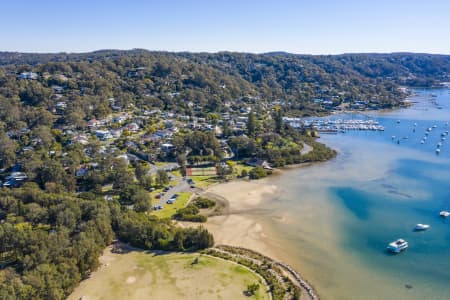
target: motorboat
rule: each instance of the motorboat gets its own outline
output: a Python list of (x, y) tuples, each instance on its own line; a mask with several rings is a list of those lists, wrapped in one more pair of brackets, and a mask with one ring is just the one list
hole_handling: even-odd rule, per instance
[(441, 151), (438, 147), (436, 150), (436, 154), (440, 154), (440, 150)]
[(397, 239), (397, 240), (392, 242), (387, 246), (387, 250), (394, 253), (398, 253), (408, 248), (408, 242), (402, 239)]
[(450, 212), (446, 211), (441, 211), (440, 214), (440, 216), (446, 218), (450, 216)]
[(422, 231), (426, 230), (430, 228), (430, 225), (426, 224), (424, 224), (418, 223), (420, 224), (416, 224), (416, 226), (414, 228), (415, 231)]

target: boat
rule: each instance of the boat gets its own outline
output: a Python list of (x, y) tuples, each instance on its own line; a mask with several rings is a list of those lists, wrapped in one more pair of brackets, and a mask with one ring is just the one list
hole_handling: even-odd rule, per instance
[(426, 142), (423, 140), (421, 140), (421, 144), (424, 144)]
[(423, 224), (419, 223), (418, 225), (417, 223), (414, 229), (416, 231), (422, 231), (426, 230), (430, 228), (430, 225), (427, 224)]
[(398, 253), (408, 248), (408, 242), (402, 239), (397, 239), (397, 240), (392, 242), (387, 246), (387, 250), (388, 250), (394, 253)]
[(450, 212), (446, 211), (441, 211), (440, 214), (440, 216), (446, 218), (450, 216)]
[(440, 154), (441, 149), (440, 151), (439, 147), (437, 150), (436, 148), (436, 154)]

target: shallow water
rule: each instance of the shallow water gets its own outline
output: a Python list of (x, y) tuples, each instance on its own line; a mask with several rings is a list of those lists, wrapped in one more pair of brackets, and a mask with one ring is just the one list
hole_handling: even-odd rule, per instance
[[(350, 132), (343, 134), (322, 136), (321, 140), (339, 151), (338, 157), (330, 162), (299, 169), (285, 171), (283, 175), (268, 179), (268, 183), (279, 186), (278, 193), (262, 203), (265, 213), (253, 215), (264, 227), (282, 259), (293, 265), (316, 287), (323, 299), (450, 299), (450, 221), (439, 217), (439, 210), (450, 210), (450, 139), (443, 142), (440, 155), (435, 154), (436, 145), (440, 141), (442, 132), (450, 129), (446, 122), (450, 120), (450, 94), (448, 90), (420, 91), (413, 107), (396, 111), (364, 114), (376, 119), (387, 129), (383, 132)], [(405, 238), (409, 243), (409, 249), (397, 255), (391, 255), (385, 250), (388, 243), (398, 238)], [(418, 223), (430, 224), (431, 228), (425, 232), (413, 232), (413, 227)], [(430, 133), (425, 144), (420, 144), (426, 128), (437, 125)], [(431, 100), (429, 95), (432, 91), (439, 96)], [(346, 118), (361, 118), (361, 115), (347, 115)]]

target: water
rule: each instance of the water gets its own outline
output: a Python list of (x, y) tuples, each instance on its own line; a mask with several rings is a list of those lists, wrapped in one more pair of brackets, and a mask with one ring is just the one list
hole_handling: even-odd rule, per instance
[[(450, 128), (445, 122), (450, 121), (450, 95), (449, 90), (419, 91), (414, 107), (391, 112), (380, 112), (361, 115), (346, 115), (345, 118), (374, 118), (387, 129), (383, 132), (351, 132), (335, 135), (322, 135), (321, 141), (340, 151), (338, 157), (333, 161), (309, 167), (287, 171), (281, 176), (270, 178), (268, 182), (279, 186), (279, 193), (262, 204), (268, 213), (252, 216), (259, 220), (273, 239), (273, 244), (284, 260), (296, 267), (316, 288), (324, 299), (450, 299), (450, 220), (441, 219), (438, 214), (442, 210), (450, 210), (450, 139), (442, 142), (441, 154), (435, 155), (436, 144), (441, 141), (441, 133)], [(409, 243), (409, 248), (403, 253), (392, 255), (385, 251), (387, 244), (398, 238), (405, 238)], [(416, 223), (430, 224), (431, 228), (424, 232), (413, 232)], [(425, 144), (420, 144), (426, 129), (436, 125), (429, 134)], [(431, 101), (429, 96), (431, 92), (438, 95)]]

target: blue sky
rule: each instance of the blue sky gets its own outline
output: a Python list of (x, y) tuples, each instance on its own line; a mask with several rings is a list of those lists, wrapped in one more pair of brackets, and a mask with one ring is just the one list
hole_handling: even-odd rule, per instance
[(123, 49), (142, 48), (153, 50), (208, 52), (227, 51), (255, 52), (282, 51), (312, 54), (330, 54), (356, 52), (393, 52), (402, 51), (450, 54), (450, 0), (358, 0), (222, 0), (140, 0), (0, 0), (0, 51), (51, 52), (82, 52), (103, 49)]

